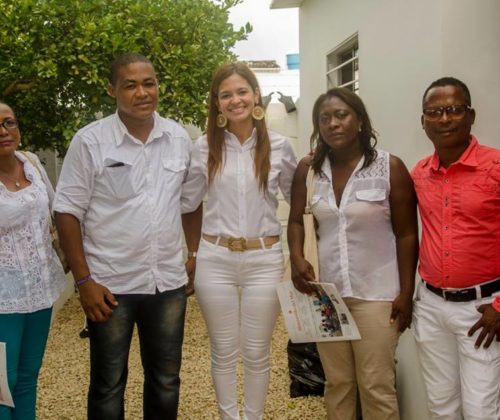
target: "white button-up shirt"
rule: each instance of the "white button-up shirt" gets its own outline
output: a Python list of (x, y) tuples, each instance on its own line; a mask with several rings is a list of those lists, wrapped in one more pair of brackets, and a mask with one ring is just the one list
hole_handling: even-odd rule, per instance
[(97, 282), (106, 286), (112, 293), (123, 294), (141, 293), (154, 295), (155, 291), (173, 290), (185, 284), (187, 280), (182, 254), (181, 229), (181, 192), (190, 159), (191, 141), (186, 131), (178, 124), (155, 113), (153, 129), (145, 143), (131, 136), (117, 114), (94, 122), (80, 130), (73, 139), (65, 158), (56, 192), (54, 211), (71, 214), (78, 218), (82, 226), (84, 251), (92, 275)]
[(378, 150), (378, 157), (366, 168), (362, 168), (365, 158), (361, 159), (345, 186), (339, 206), (337, 206), (332, 184), (332, 174), (329, 158), (325, 159), (320, 177), (316, 178), (314, 193), (312, 199), (312, 211), (318, 223), (318, 247), (320, 267), (320, 281), (334, 283), (343, 297), (355, 297), (360, 299), (385, 301), (394, 299), (399, 293), (400, 288), (395, 239), (392, 227), (389, 197), (390, 191), (390, 156), (386, 151)]
[(243, 144), (230, 132), (225, 131), (225, 162), (220, 173), (216, 175), (213, 184), (208, 189), (208, 174), (207, 170), (208, 146), (206, 136), (200, 137), (195, 145), (188, 177), (183, 190), (183, 211), (187, 212), (195, 210), (208, 191), (207, 205), (203, 221), (203, 230), (205, 234), (229, 237), (243, 237), (252, 238), (279, 235), (281, 231), (281, 225), (276, 213), (278, 205), (278, 193), (280, 188), (286, 201), (289, 202), (292, 181), (296, 165), (295, 155), (287, 139), (279, 134), (269, 132), (271, 148), (271, 167), (268, 179), (268, 194), (264, 194), (259, 188), (254, 169), (254, 153), (256, 142), (256, 129)]

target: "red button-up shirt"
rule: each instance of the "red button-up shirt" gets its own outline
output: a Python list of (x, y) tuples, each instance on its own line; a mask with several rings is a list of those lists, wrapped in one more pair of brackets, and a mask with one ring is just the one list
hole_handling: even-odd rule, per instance
[(420, 251), (419, 273), (422, 278), (434, 286), (444, 288), (467, 288), (500, 277), (500, 150), (478, 144), (477, 139), (472, 135), (470, 144), (461, 157), (447, 168), (441, 167), (437, 153), (420, 160), (413, 169), (412, 174), (418, 199), (419, 211), (422, 223), (422, 237)]

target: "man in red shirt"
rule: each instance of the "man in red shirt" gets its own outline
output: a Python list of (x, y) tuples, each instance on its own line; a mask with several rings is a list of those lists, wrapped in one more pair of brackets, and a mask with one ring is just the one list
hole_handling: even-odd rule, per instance
[(470, 91), (464, 83), (454, 78), (446, 77), (433, 82), (424, 93), (423, 104), (422, 126), (435, 148), (435, 153), (418, 162), (412, 172), (422, 225), (419, 271), (422, 281), (419, 287), (414, 307), (414, 331), (432, 417), (442, 419), (500, 420), (500, 311), (500, 264), (500, 150), (481, 145), (470, 132), (475, 119), (475, 111), (471, 107)]

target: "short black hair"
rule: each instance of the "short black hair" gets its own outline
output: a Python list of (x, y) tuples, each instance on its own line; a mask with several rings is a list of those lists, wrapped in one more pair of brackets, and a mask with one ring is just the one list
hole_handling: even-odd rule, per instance
[(430, 84), (428, 88), (425, 91), (422, 100), (422, 104), (424, 104), (425, 100), (427, 94), (432, 88), (437, 87), (454, 86), (462, 90), (466, 100), (467, 105), (471, 106), (471, 95), (469, 90), (466, 84), (460, 80), (450, 76), (446, 76), (436, 80)]
[(114, 86), (118, 79), (118, 73), (120, 68), (128, 65), (133, 63), (140, 62), (147, 63), (154, 67), (151, 61), (145, 56), (141, 54), (135, 53), (125, 53), (118, 56), (114, 59), (110, 65), (109, 70), (109, 83)]

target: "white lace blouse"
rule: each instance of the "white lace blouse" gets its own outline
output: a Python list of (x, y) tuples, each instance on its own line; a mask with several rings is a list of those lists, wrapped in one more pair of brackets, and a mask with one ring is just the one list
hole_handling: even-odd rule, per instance
[[(52, 188), (47, 186), (39, 173), (21, 153), (16, 152), (17, 158), (24, 163), (25, 174), (31, 185), (17, 192), (10, 192), (0, 181), (0, 313), (28, 313), (51, 307), (64, 289), (66, 282), (64, 273), (59, 260), (52, 246), (49, 230), (50, 225), (49, 198), (53, 196), (53, 190), (47, 191)], [(35, 155), (30, 154), (31, 158), (36, 161), (39, 168), (44, 171)]]

